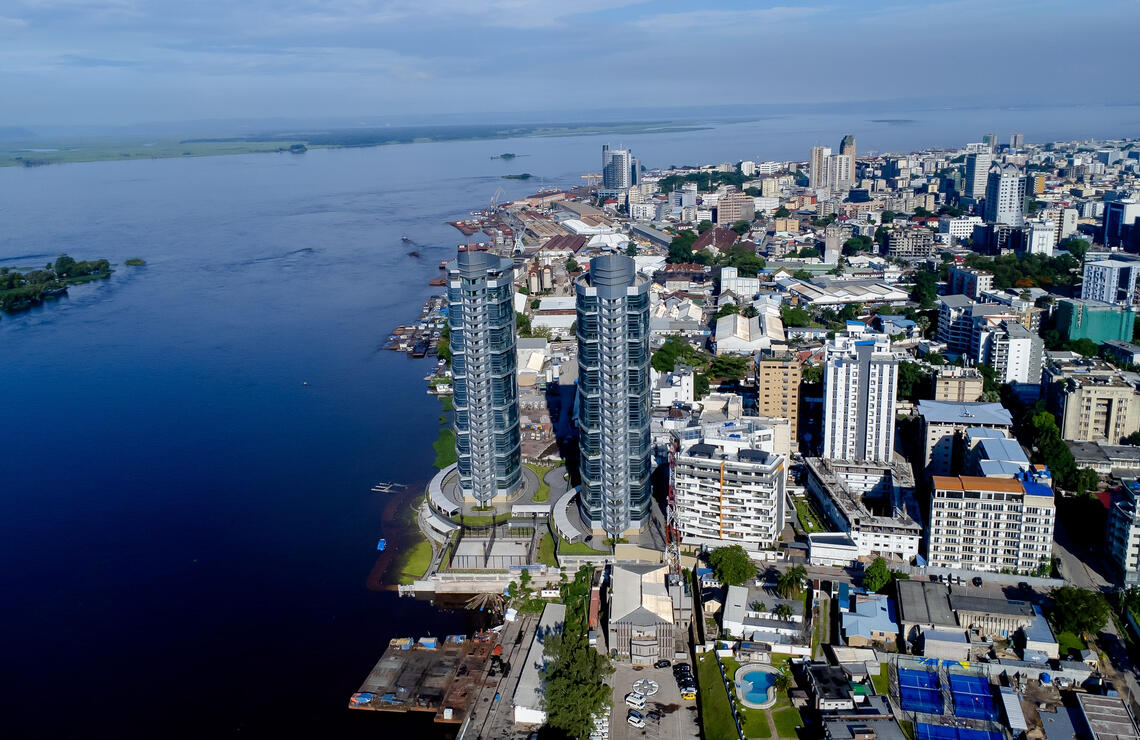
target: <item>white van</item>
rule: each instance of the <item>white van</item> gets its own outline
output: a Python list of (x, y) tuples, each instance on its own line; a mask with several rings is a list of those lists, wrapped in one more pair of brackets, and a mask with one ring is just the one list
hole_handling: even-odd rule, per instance
[(645, 706), (645, 695), (638, 692), (631, 692), (625, 696), (625, 703), (631, 708), (637, 710), (642, 710)]

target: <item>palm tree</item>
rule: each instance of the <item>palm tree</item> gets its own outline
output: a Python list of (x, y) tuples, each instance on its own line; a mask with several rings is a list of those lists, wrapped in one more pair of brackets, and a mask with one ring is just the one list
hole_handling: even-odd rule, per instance
[(773, 679), (773, 686), (778, 691), (786, 692), (792, 687), (793, 681), (791, 674), (785, 666)]
[(802, 566), (797, 565), (780, 575), (777, 581), (777, 592), (786, 599), (799, 594), (799, 593), (807, 581), (806, 569)]
[(788, 604), (779, 604), (775, 609), (773, 613), (779, 619), (788, 619), (792, 616), (793, 610)]

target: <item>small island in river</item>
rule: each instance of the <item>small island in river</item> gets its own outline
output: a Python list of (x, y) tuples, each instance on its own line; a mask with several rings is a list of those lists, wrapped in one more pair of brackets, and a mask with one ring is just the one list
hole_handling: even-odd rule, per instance
[(145, 260), (141, 258), (130, 258), (124, 261), (124, 265), (129, 266), (144, 266), (147, 264)]
[(527, 180), (531, 179), (534, 176), (530, 173), (523, 173), (519, 174), (513, 174), (501, 175), (502, 179)]
[(41, 302), (44, 298), (61, 296), (66, 293), (69, 286), (106, 278), (113, 272), (108, 260), (77, 261), (65, 254), (61, 254), (54, 263), (49, 263), (43, 268), (22, 272), (0, 266), (0, 311), (13, 312), (26, 309)]
[(491, 156), (491, 159), (495, 159), (510, 160), (516, 158), (518, 155), (508, 152), (500, 154)]

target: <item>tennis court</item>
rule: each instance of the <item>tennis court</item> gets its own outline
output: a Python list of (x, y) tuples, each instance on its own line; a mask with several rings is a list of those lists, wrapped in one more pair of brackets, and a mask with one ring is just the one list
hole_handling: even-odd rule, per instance
[(942, 697), (939, 688), (939, 682), (937, 673), (910, 669), (898, 669), (898, 675), (900, 704), (903, 710), (908, 712), (934, 714), (942, 714), (943, 710)]
[(954, 713), (957, 717), (969, 719), (997, 720), (999, 716), (995, 706), (989, 682), (985, 677), (972, 675), (950, 674), (949, 681), (954, 707)]
[(996, 732), (921, 723), (916, 723), (916, 740), (1003, 740), (1003, 733)]

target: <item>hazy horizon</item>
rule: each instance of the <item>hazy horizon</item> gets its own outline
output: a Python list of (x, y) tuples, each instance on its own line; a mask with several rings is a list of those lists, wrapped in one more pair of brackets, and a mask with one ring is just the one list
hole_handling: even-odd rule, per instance
[(11, 102), (0, 116), (0, 127), (97, 129), (193, 122), (288, 120), (395, 122), (566, 120), (592, 112), (709, 109), (734, 106), (845, 105), (1043, 106), (1121, 102), (1115, 96), (1136, 94), (1127, 84), (1132, 32), (1140, 23), (1140, 4), (1131, 0), (1101, 0), (1087, 3), (956, 0), (919, 5), (879, 1), (853, 6), (817, 2), (763, 6), (720, 0), (699, 11), (682, 2), (512, 0), (411, 2), (404, 0), (253, 0), (237, 3), (208, 0), (190, 4), (158, 0), (12, 0), (0, 12), (0, 94)]

